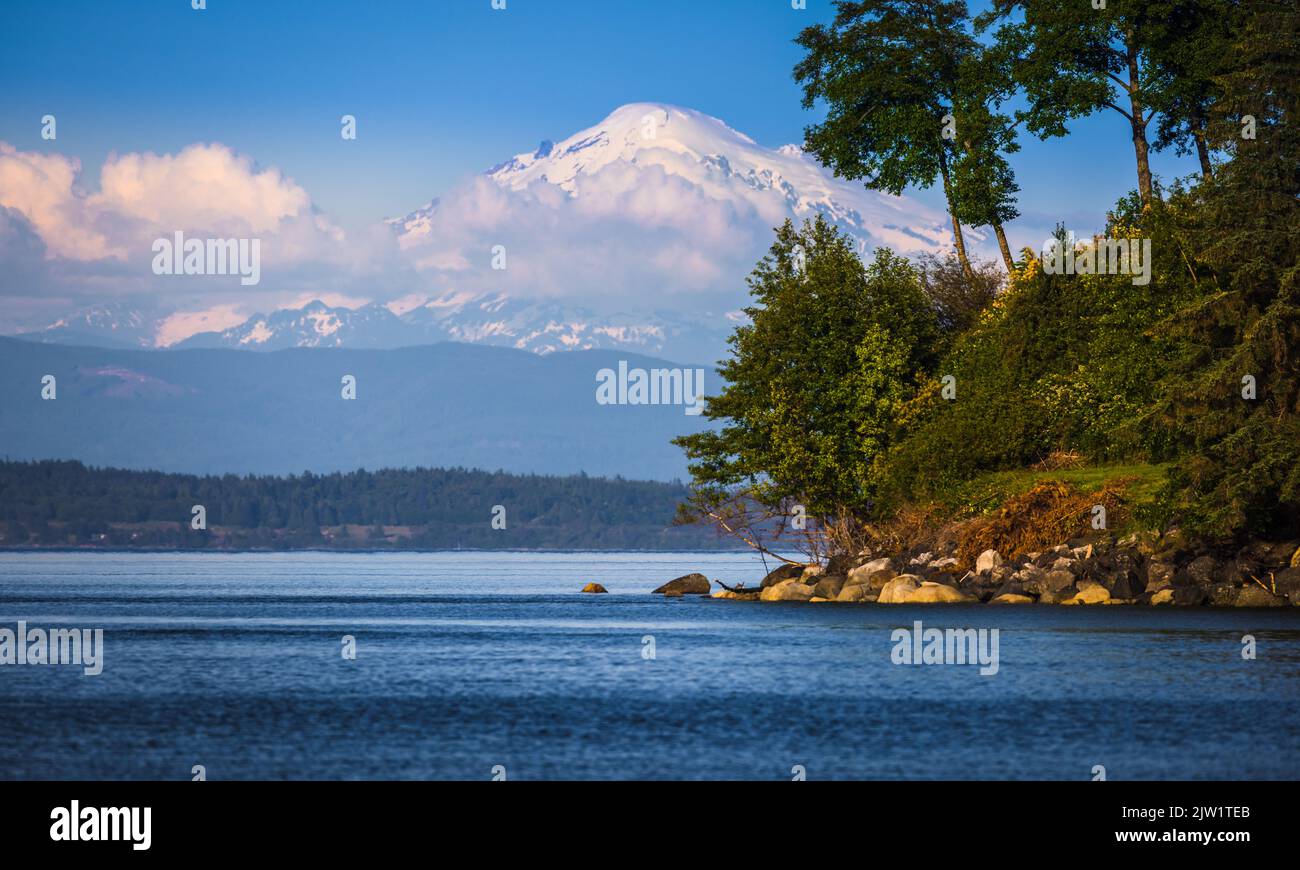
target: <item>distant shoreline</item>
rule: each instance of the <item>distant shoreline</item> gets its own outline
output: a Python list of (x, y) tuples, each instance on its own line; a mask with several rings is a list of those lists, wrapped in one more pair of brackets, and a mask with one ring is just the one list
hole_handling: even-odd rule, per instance
[(206, 555), (307, 553), (368, 555), (389, 554), (492, 553), (548, 554), (553, 553), (641, 553), (650, 554), (755, 553), (750, 547), (691, 549), (599, 548), (461, 548), (411, 549), (381, 548), (376, 549), (314, 548), (171, 548), (70, 546), (64, 547), (27, 546), (23, 547), (0, 546), (0, 553), (92, 553), (115, 554), (201, 554)]

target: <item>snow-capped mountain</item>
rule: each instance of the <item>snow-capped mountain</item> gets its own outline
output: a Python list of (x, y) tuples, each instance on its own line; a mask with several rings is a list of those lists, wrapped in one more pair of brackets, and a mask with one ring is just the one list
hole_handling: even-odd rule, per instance
[(157, 311), (121, 303), (105, 303), (76, 310), (50, 323), (43, 329), (22, 334), (22, 338), (54, 344), (91, 345), (105, 347), (151, 347), (164, 316)]
[(301, 307), (276, 310), (266, 314), (255, 314), (239, 325), (216, 332), (201, 332), (174, 344), (177, 348), (216, 347), (270, 351), (296, 347), (326, 347), (389, 348), (430, 342), (421, 341), (417, 331), (396, 317), (384, 306), (374, 303), (351, 309), (339, 306), (331, 306), (317, 300)]
[(256, 315), (238, 326), (217, 332), (199, 333), (175, 345), (179, 348), (222, 347), (269, 351), (293, 347), (388, 348), (451, 341), (508, 347), (544, 354), (568, 350), (618, 349), (653, 355), (672, 353), (680, 360), (711, 362), (735, 323), (729, 316), (689, 315), (666, 312), (601, 316), (587, 309), (547, 301), (515, 300), (501, 294), (484, 297), (447, 294), (399, 312), (376, 302), (353, 309), (331, 306), (318, 300), (297, 308)]
[[(107, 304), (71, 314), (24, 338), (50, 342), (151, 347), (224, 347), (265, 350), (299, 347), (389, 348), (450, 340), (510, 347), (542, 354), (585, 349), (621, 349), (692, 363), (718, 360), (746, 302), (744, 278), (771, 243), (772, 229), (788, 217), (800, 221), (821, 213), (856, 239), (864, 257), (879, 245), (907, 254), (946, 250), (950, 240), (946, 216), (905, 197), (886, 195), (835, 177), (795, 145), (768, 149), (716, 118), (688, 109), (653, 102), (623, 105), (595, 126), (513, 157), (401, 218), (386, 220), (421, 287), (399, 299), (343, 308), (315, 301), (244, 317), (247, 307), (218, 306), (207, 311), (160, 312)], [(498, 246), (509, 251), (509, 269), (495, 269), (488, 254)], [(364, 287), (350, 288), (346, 297), (368, 298)]]
[[(902, 252), (938, 251), (950, 243), (945, 216), (909, 199), (869, 190), (859, 183), (839, 179), (794, 144), (768, 149), (718, 119), (694, 110), (658, 103), (635, 103), (621, 106), (600, 123), (556, 143), (544, 140), (536, 150), (518, 155), (490, 169), (486, 176), (508, 190), (521, 191), (538, 182), (557, 187), (572, 197), (582, 197), (595, 177), (608, 169), (632, 170), (633, 185), (637, 176), (659, 172), (686, 182), (706, 199), (745, 205), (777, 223), (786, 216), (801, 220), (821, 213), (858, 239), (866, 252), (880, 245)], [(390, 220), (408, 245), (431, 233), (432, 217), (443, 205), (438, 198), (402, 218)]]

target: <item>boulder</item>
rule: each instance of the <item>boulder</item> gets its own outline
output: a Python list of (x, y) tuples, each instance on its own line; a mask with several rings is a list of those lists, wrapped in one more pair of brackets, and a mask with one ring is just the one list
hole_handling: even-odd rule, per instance
[(1268, 573), (1261, 563), (1247, 557), (1238, 556), (1237, 558), (1224, 564), (1223, 568), (1222, 579), (1234, 586), (1241, 586), (1254, 585), (1256, 578), (1266, 582)]
[(903, 603), (909, 595), (919, 588), (919, 578), (910, 574), (903, 574), (888, 581), (881, 590), (877, 601), (882, 604), (890, 604)]
[(1238, 590), (1232, 605), (1236, 607), (1275, 607), (1286, 606), (1286, 600), (1273, 594), (1255, 584), (1251, 584)]
[(898, 575), (891, 560), (886, 558), (874, 560), (851, 570), (846, 581), (847, 586), (864, 585), (873, 590), (879, 590), (889, 581)]
[(1075, 581), (1074, 575), (1067, 571), (1047, 571), (1039, 582), (1043, 591), (1056, 592), (1062, 591), (1074, 585)]
[(706, 595), (710, 593), (710, 582), (704, 574), (692, 573), (674, 579), (655, 589), (652, 594), (667, 594), (671, 593), (686, 594), (697, 594)]
[(958, 569), (959, 561), (955, 558), (950, 556), (933, 560), (929, 563), (928, 567), (934, 570), (940, 571), (947, 570), (954, 571)]
[(1111, 598), (1110, 592), (1102, 585), (1094, 581), (1082, 581), (1079, 585), (1077, 594), (1069, 601), (1080, 604), (1096, 604), (1104, 602)]
[(665, 598), (679, 598), (683, 597), (684, 593), (680, 591), (670, 591), (663, 594)]
[(836, 599), (845, 584), (846, 578), (841, 575), (826, 575), (819, 578), (818, 582), (814, 585), (814, 596), (830, 600)]
[(989, 549), (984, 551), (977, 557), (974, 570), (979, 574), (989, 573), (995, 568), (1000, 566), (1003, 561), (1002, 556), (995, 550)]
[(774, 585), (761, 590), (760, 601), (796, 601), (805, 602), (813, 598), (813, 588), (796, 579), (788, 579)]
[(593, 582), (589, 582), (581, 591), (582, 593), (601, 594), (607, 593), (607, 590), (600, 584)]
[(811, 565), (804, 568), (799, 579), (806, 584), (811, 585), (815, 583), (817, 578), (823, 574), (825, 570), (824, 566), (820, 565)]
[(1081, 565), (1077, 560), (1067, 557), (1056, 557), (1048, 567), (1052, 571), (1065, 571), (1077, 576), (1081, 571)]
[(936, 557), (931, 551), (926, 551), (909, 560), (909, 564), (913, 566), (926, 565)]
[(974, 602), (975, 598), (952, 587), (941, 583), (926, 581), (907, 596), (903, 603), (912, 604), (951, 603)]
[(1150, 604), (1154, 606), (1165, 605), (1172, 605), (1174, 602), (1174, 591), (1171, 586), (1161, 589), (1153, 594), (1150, 600)]
[(1034, 603), (1034, 599), (1026, 595), (1010, 593), (1002, 593), (993, 598), (990, 602), (992, 604), (1030, 604)]
[[(1273, 573), (1272, 580), (1277, 593), (1288, 597), (1293, 604), (1300, 604), (1300, 568), (1288, 568)], [(1261, 580), (1266, 579), (1261, 576)]]
[(1173, 587), (1173, 604), (1185, 606), (1196, 606), (1204, 604), (1209, 596), (1206, 589), (1199, 586), (1189, 585)]
[(1197, 558), (1188, 563), (1175, 574), (1174, 582), (1175, 586), (1197, 586), (1209, 588), (1218, 579), (1219, 569), (1218, 562), (1211, 556), (1205, 555)]
[(1016, 581), (1012, 580), (1001, 585), (992, 596), (994, 600), (1000, 597), (1008, 595), (1019, 596), (1023, 596), (1027, 593), (1022, 584)]
[(1240, 589), (1228, 583), (1221, 583), (1213, 586), (1208, 590), (1208, 602), (1209, 606), (1222, 607), (1232, 606)]
[(1295, 551), (1292, 555), (1289, 561), (1289, 569), (1300, 569), (1300, 547), (1297, 547)]
[(1136, 599), (1145, 591), (1146, 585), (1136, 570), (1121, 568), (1112, 576), (1109, 590), (1112, 597), (1118, 599)]
[(796, 578), (800, 577), (803, 571), (805, 566), (793, 564), (782, 564), (767, 574), (763, 579), (760, 585), (760, 589), (767, 588), (785, 580)]
[(1072, 585), (1063, 590), (1057, 591), (1045, 591), (1040, 594), (1038, 599), (1038, 603), (1043, 604), (1061, 604), (1071, 600), (1075, 595), (1077, 591)]
[(1146, 567), (1146, 590), (1153, 593), (1173, 586), (1177, 567), (1172, 563), (1160, 561), (1149, 561)]
[(873, 592), (865, 585), (860, 584), (856, 585), (845, 585), (835, 600), (840, 603), (860, 603), (875, 602), (878, 598), (877, 594)]
[(1004, 564), (993, 569), (986, 575), (993, 585), (1000, 585), (1010, 580), (1016, 572), (1009, 566)]

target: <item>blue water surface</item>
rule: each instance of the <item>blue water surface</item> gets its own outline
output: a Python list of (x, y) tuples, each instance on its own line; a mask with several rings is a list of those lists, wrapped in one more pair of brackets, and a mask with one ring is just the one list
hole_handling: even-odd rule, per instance
[[(1298, 778), (1300, 763), (1300, 611), (1109, 607), (1031, 607), (781, 604), (651, 596), (650, 589), (679, 574), (700, 571), (715, 579), (756, 585), (765, 568), (753, 555), (732, 553), (129, 554), (0, 552), (0, 626), (103, 628), (104, 671), (93, 677), (72, 666), (0, 666), (0, 778), (185, 779), (201, 764), (209, 779), (489, 779), (503, 767), (508, 779), (791, 778), (800, 765), (809, 779), (1038, 778), (1087, 780), (1101, 764), (1109, 779)], [(925, 627), (999, 629), (997, 675), (981, 676), (978, 666), (894, 665), (892, 632), (919, 619)], [(345, 634), (356, 638), (356, 660), (340, 655)], [(609, 595), (578, 594), (588, 580), (604, 584)], [(1255, 637), (1256, 660), (1242, 659), (1244, 635)]]

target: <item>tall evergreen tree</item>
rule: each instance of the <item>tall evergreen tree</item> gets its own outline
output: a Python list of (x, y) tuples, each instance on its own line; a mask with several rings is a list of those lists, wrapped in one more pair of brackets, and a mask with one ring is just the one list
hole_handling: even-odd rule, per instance
[(1244, 19), (1224, 73), (1216, 80), (1222, 96), (1212, 107), (1207, 131), (1209, 146), (1230, 156), (1210, 184), (1200, 186), (1191, 226), (1198, 259), (1214, 268), (1220, 291), (1185, 311), (1176, 325), (1188, 336), (1193, 352), (1180, 379), (1170, 387), (1164, 422), (1187, 441), (1192, 452), (1177, 468), (1173, 486), (1180, 509), (1204, 535), (1227, 537), (1246, 528), (1292, 534), (1300, 527), (1300, 39), (1300, 10), (1294, 0), (1244, 0)]

